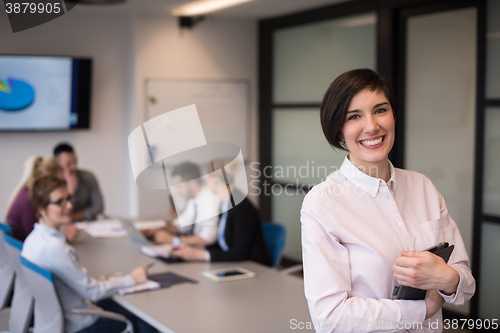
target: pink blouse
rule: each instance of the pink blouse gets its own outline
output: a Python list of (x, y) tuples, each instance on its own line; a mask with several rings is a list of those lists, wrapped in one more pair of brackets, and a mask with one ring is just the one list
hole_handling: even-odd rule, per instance
[(316, 332), (330, 332), (336, 329), (343, 331), (402, 331), (417, 332), (419, 328), (425, 332), (442, 331), (442, 310), (429, 320), (425, 320), (426, 306), (424, 301), (395, 300), (391, 293), (398, 282), (393, 277), (392, 266), (400, 255), (400, 250), (415, 250), (420, 251), (444, 241), (456, 245), (448, 264), (459, 272), (460, 280), (456, 293), (449, 296), (441, 294), (446, 302), (460, 306), (474, 295), (475, 281), (471, 274), (469, 261), (462, 238), (456, 224), (449, 215), (443, 198), (429, 179), (420, 173), (394, 168), (391, 163), (391, 180), (387, 183), (380, 179), (371, 177), (363, 173), (346, 158), (339, 170), (333, 173), (323, 182), (312, 189), (304, 199), (301, 212), (305, 293)]

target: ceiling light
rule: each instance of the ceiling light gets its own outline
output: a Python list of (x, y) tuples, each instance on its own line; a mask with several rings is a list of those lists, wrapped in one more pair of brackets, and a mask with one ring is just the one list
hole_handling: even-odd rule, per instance
[(212, 12), (217, 11), (229, 7), (252, 1), (254, 0), (200, 0), (198, 1), (192, 2), (178, 7), (171, 10), (171, 14), (175, 16), (194, 16), (201, 15)]

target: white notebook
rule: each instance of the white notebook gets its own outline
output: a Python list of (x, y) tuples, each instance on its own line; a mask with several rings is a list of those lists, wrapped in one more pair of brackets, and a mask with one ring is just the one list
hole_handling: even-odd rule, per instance
[(124, 237), (128, 235), (128, 233), (123, 227), (120, 221), (116, 220), (101, 220), (93, 222), (89, 222), (84, 230), (87, 233), (94, 238), (109, 238)]
[(128, 294), (142, 291), (159, 289), (161, 287), (159, 283), (151, 280), (146, 280), (148, 281), (138, 284), (134, 285), (134, 286), (122, 289), (117, 292), (121, 295), (125, 295)]
[(165, 244), (161, 245), (143, 246), (141, 248), (141, 252), (146, 255), (155, 258), (160, 257), (169, 258), (170, 256), (170, 252), (173, 246), (172, 244)]
[(152, 229), (156, 229), (163, 228), (167, 226), (167, 222), (164, 220), (152, 220), (150, 221), (134, 221), (133, 224), (134, 228), (138, 230)]

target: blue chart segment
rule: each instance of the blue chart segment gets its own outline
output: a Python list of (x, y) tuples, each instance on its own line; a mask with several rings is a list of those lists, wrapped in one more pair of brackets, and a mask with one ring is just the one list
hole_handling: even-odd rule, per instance
[(35, 98), (35, 90), (31, 85), (24, 81), (14, 78), (8, 77), (0, 80), (0, 110), (5, 111), (20, 111), (30, 106), (33, 102)]

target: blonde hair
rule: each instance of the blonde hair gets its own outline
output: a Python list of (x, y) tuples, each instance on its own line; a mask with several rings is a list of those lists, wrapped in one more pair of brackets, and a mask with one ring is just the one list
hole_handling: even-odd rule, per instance
[(24, 163), (23, 173), (21, 178), (14, 190), (11, 194), (8, 201), (6, 211), (5, 221), (7, 221), (7, 217), (12, 204), (22, 188), (25, 186), (31, 187), (31, 185), (37, 178), (45, 176), (50, 176), (57, 177), (64, 172), (59, 163), (53, 158), (44, 158), (40, 156), (34, 155), (28, 158)]

